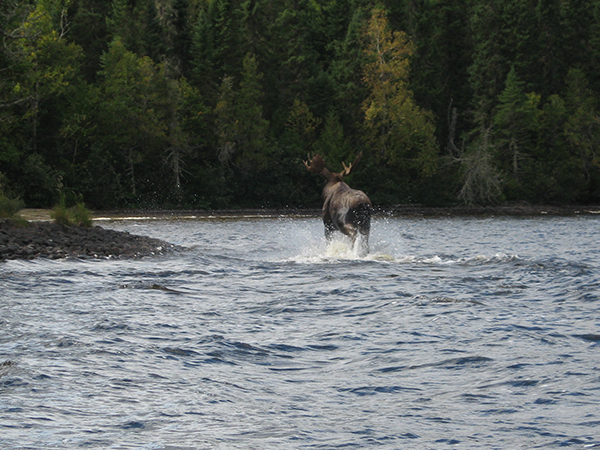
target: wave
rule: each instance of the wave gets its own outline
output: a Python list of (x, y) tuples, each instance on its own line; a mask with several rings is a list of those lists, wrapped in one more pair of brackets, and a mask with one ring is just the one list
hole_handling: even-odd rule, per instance
[(453, 255), (395, 255), (376, 248), (365, 256), (358, 254), (355, 248), (350, 245), (349, 241), (343, 240), (337, 240), (325, 245), (321, 243), (314, 243), (306, 248), (298, 255), (285, 259), (284, 262), (290, 262), (310, 264), (331, 263), (354, 261), (406, 264), (433, 265), (478, 265), (511, 263), (522, 260), (517, 254), (498, 253), (491, 255), (480, 255), (465, 257), (460, 257)]

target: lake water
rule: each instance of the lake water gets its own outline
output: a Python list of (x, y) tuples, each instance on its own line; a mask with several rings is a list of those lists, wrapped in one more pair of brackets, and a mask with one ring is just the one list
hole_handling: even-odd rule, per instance
[(107, 449), (308, 449), (312, 448), (469, 449), (600, 448), (600, 224), (595, 216), (520, 218), (379, 218), (373, 222), (370, 255), (356, 258), (343, 241), (325, 244), (321, 220), (315, 217), (103, 221), (101, 226), (160, 238), (187, 248), (174, 254), (136, 260), (62, 260), (10, 261), (0, 264), (0, 449), (102, 448)]

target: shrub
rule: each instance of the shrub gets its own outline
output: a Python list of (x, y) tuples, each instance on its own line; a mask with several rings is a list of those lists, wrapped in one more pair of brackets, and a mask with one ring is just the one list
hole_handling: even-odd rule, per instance
[(20, 199), (14, 199), (7, 197), (4, 193), (0, 192), (0, 218), (11, 218), (20, 210), (24, 207), (24, 202)]
[(51, 216), (55, 223), (66, 226), (73, 226), (90, 227), (92, 224), (92, 220), (89, 211), (83, 203), (78, 203), (74, 206), (69, 208), (65, 206), (62, 200), (61, 203), (53, 209)]
[(85, 206), (83, 203), (77, 203), (75, 207), (72, 208), (73, 212), (73, 221), (75, 225), (83, 227), (92, 227), (92, 221), (89, 210)]

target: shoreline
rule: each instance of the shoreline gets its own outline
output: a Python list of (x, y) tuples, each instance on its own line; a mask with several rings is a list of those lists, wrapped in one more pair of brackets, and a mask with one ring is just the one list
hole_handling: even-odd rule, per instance
[(68, 258), (85, 259), (137, 258), (167, 254), (180, 248), (162, 240), (134, 234), (128, 232), (112, 230), (96, 226), (88, 227), (58, 225), (48, 221), (16, 222), (3, 218), (0, 222), (0, 262), (10, 260), (57, 259), (64, 259)]
[[(51, 210), (39, 209), (26, 209), (20, 211), (16, 216), (25, 221), (5, 219), (0, 220), (0, 262), (15, 259), (24, 259), (28, 260), (40, 258), (52, 259), (73, 258), (134, 258), (163, 255), (180, 248), (167, 242), (145, 236), (134, 235), (128, 232), (112, 230), (96, 225), (89, 227), (55, 225), (50, 216)], [(495, 207), (423, 207), (415, 205), (399, 205), (385, 210), (375, 210), (374, 217), (441, 218), (464, 217), (484, 218), (493, 217), (514, 217), (591, 216), (596, 215), (600, 218), (600, 207), (594, 206), (579, 207), (533, 206), (526, 205)], [(317, 218), (321, 216), (321, 211), (317, 209), (241, 209), (208, 211), (202, 210), (134, 210), (100, 211), (90, 213), (95, 224), (104, 222), (130, 220), (233, 220), (279, 218)]]
[[(417, 205), (397, 205), (387, 208), (375, 208), (374, 217), (476, 217), (513, 216), (517, 217), (598, 215), (600, 218), (600, 205), (557, 206), (547, 205), (522, 205), (473, 207), (463, 206), (437, 207), (429, 207)], [(129, 220), (200, 219), (233, 219), (256, 218), (291, 217), (318, 217), (322, 214), (320, 208), (290, 208), (284, 209), (258, 208), (211, 210), (173, 209), (128, 209), (91, 211), (91, 217), (93, 221)], [(17, 215), (30, 222), (51, 222), (50, 209), (23, 209)]]

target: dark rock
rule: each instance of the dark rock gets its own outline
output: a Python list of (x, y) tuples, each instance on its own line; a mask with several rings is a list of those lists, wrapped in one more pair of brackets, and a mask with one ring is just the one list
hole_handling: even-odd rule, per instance
[(26, 226), (16, 226), (9, 220), (0, 220), (0, 260), (45, 258), (54, 259), (69, 257), (74, 258), (106, 258), (110, 257), (131, 258), (162, 254), (175, 250), (176, 246), (161, 240), (97, 227), (68, 227), (47, 222), (30, 223)]

